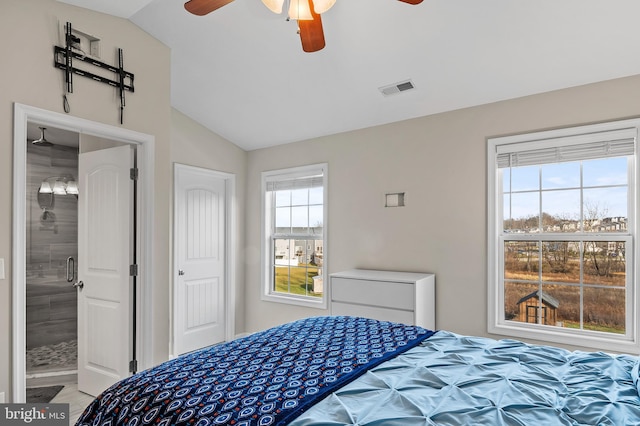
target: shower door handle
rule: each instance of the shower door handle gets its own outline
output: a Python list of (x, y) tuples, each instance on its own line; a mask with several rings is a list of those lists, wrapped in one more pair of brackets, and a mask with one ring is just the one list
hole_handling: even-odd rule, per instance
[(67, 282), (73, 282), (75, 279), (75, 261), (73, 257), (69, 257), (67, 258), (66, 267), (66, 278)]

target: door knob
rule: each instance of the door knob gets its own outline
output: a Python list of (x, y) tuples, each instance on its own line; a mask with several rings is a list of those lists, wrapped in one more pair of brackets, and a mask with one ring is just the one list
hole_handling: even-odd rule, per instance
[(184, 270), (179, 270), (178, 273), (179, 276), (183, 276), (185, 274)]
[(84, 285), (83, 281), (80, 281), (73, 284), (73, 286), (77, 288), (81, 289), (85, 286)]

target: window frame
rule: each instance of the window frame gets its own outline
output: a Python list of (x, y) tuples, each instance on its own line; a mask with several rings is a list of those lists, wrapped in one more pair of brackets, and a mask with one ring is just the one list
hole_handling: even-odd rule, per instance
[[(328, 302), (328, 260), (326, 255), (327, 251), (328, 221), (328, 163), (322, 163), (261, 172), (261, 212), (262, 230), (261, 253), (261, 300), (327, 310)], [(306, 177), (318, 174), (322, 172), (323, 200), (323, 222), (321, 238), (323, 242), (323, 260), (321, 270), (324, 282), (322, 297), (309, 296), (281, 293), (274, 290), (273, 274), (271, 270), (274, 256), (274, 238), (280, 236), (273, 228), (273, 206), (267, 196), (267, 183), (275, 181)]]
[[(640, 350), (638, 309), (640, 305), (640, 295), (636, 271), (640, 270), (639, 265), (637, 241), (638, 233), (638, 180), (640, 176), (638, 156), (638, 132), (640, 128), (640, 118), (616, 121), (508, 136), (487, 138), (487, 246), (488, 332), (523, 339), (533, 339), (546, 342), (565, 344), (595, 349), (636, 353)], [(627, 231), (624, 235), (633, 252), (633, 257), (628, 256), (626, 263), (627, 282), (625, 286), (626, 293), (626, 318), (625, 335), (616, 335), (611, 333), (565, 328), (540, 324), (530, 324), (505, 320), (504, 297), (504, 249), (499, 246), (504, 244), (503, 219), (503, 184), (498, 163), (498, 150), (506, 145), (528, 147), (548, 147), (579, 139), (588, 141), (592, 140), (603, 139), (602, 134), (616, 131), (628, 131), (633, 133), (635, 141), (634, 154), (628, 164), (628, 206)], [(541, 240), (541, 234), (531, 235), (532, 240), (564, 241), (573, 239), (572, 233), (547, 233)], [(605, 233), (594, 233), (588, 236), (605, 241), (614, 235)]]

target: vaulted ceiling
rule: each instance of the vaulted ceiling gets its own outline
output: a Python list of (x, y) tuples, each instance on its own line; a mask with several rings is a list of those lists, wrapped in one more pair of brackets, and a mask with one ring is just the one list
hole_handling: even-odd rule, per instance
[[(237, 0), (204, 17), (197, 17), (185, 11), (182, 0), (57, 0), (128, 19), (172, 49), (171, 100), (173, 107), (245, 150), (250, 150), (403, 120), (421, 116), (640, 73), (640, 32), (637, 27), (640, 14), (640, 0), (426, 0), (414, 6), (394, 0), (337, 0), (335, 6), (322, 16), (327, 47), (315, 53), (303, 53), (295, 22), (270, 12), (259, 0)], [(410, 79), (416, 88), (385, 97), (378, 88)]]

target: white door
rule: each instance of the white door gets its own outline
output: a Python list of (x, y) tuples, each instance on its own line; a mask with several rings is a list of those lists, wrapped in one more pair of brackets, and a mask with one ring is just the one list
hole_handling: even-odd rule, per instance
[(129, 145), (80, 154), (79, 167), (78, 242), (78, 280), (84, 284), (78, 291), (78, 390), (96, 396), (112, 384), (129, 374), (131, 332), (130, 285), (132, 195), (132, 183), (129, 170), (132, 166), (132, 149)]
[(225, 290), (226, 286), (225, 273), (225, 248), (226, 244), (225, 223), (226, 182), (212, 171), (188, 166), (176, 165), (174, 179), (175, 194), (174, 201), (175, 205), (174, 246), (175, 253), (174, 276), (174, 347), (173, 354), (177, 355), (217, 343), (225, 340)]

